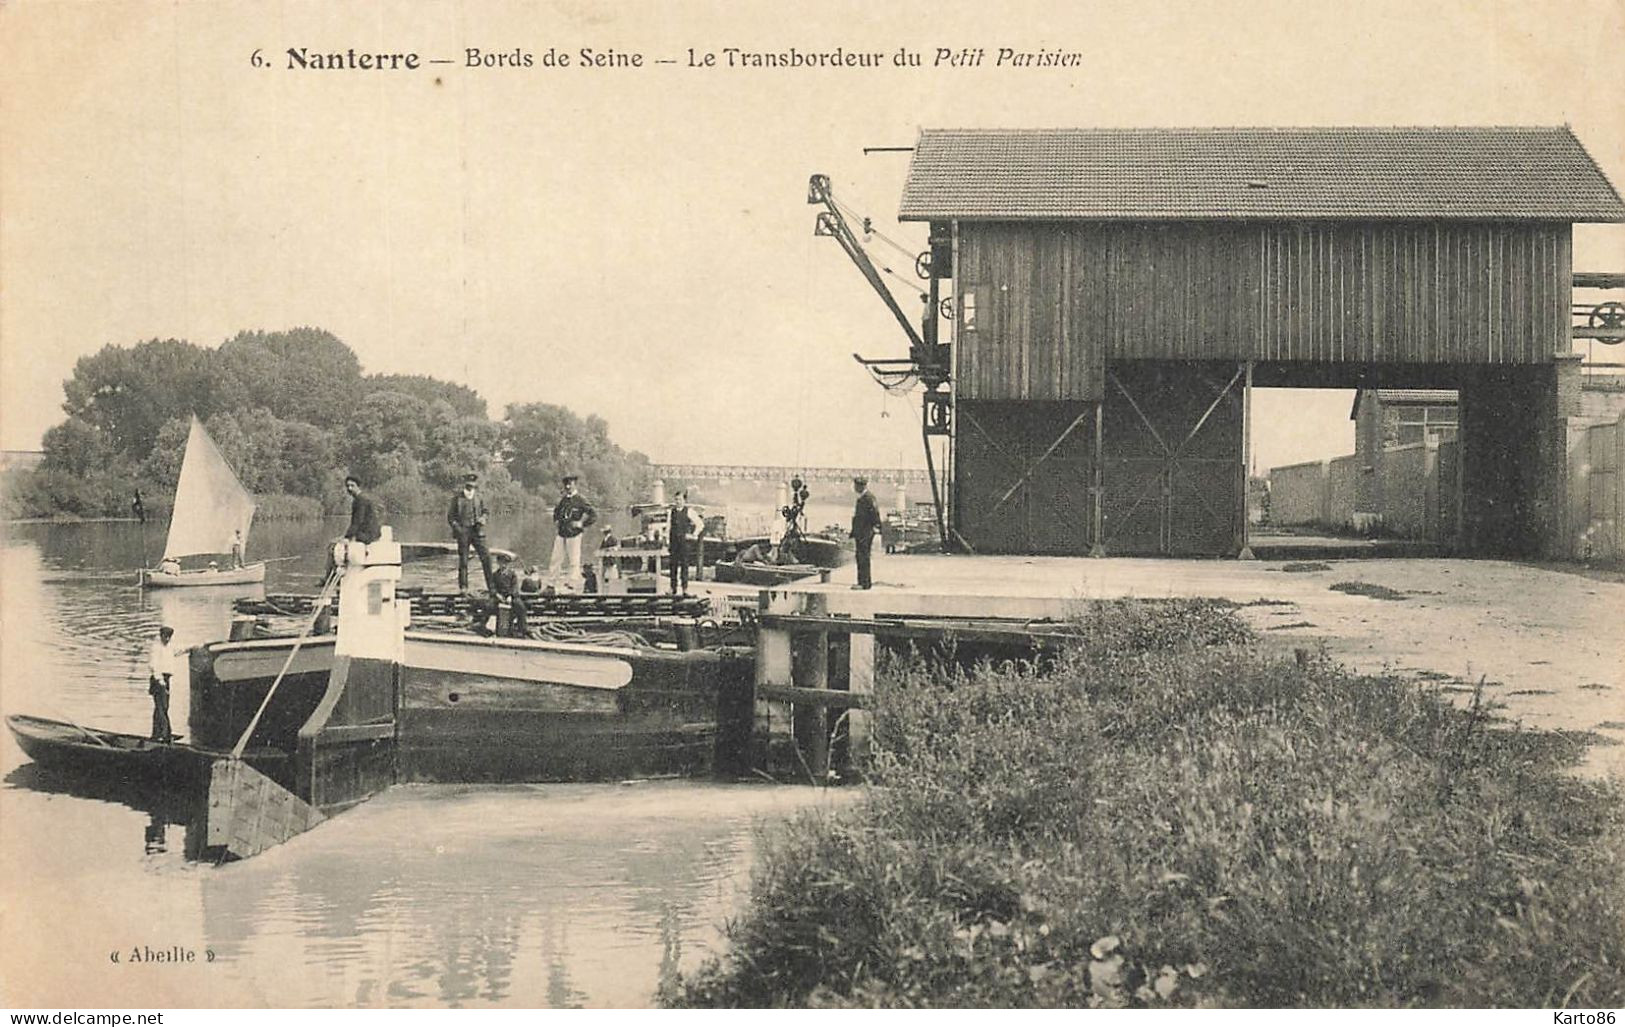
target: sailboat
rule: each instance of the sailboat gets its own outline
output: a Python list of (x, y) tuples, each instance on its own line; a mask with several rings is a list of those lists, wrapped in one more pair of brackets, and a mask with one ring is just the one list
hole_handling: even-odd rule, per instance
[[(196, 416), (192, 417), (163, 558), (164, 567), (142, 571), (142, 582), (149, 587), (168, 587), (253, 584), (265, 581), (265, 562), (259, 562), (240, 567), (230, 566), (232, 546), (239, 536), (244, 547), (256, 507), (254, 496), (245, 489)], [(208, 560), (208, 566), (197, 568), (199, 559)]]

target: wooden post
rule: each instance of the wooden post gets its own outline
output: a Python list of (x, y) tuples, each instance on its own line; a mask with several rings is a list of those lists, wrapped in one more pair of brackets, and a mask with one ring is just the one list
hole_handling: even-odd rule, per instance
[[(754, 763), (758, 768), (770, 772), (782, 761), (777, 758), (791, 730), (791, 706), (788, 702), (758, 699), (756, 703), (756, 738), (753, 745)], [(792, 685), (792, 650), (790, 634), (784, 630), (761, 628), (757, 634), (755, 681), (757, 685)]]
[(1245, 376), (1243, 384), (1242, 411), (1242, 447), (1240, 477), (1240, 513), (1238, 533), (1239, 544), (1237, 558), (1241, 560), (1255, 560), (1249, 541), (1251, 429), (1251, 406), (1253, 382), (1254, 362), (1250, 360), (1245, 363)]
[[(794, 707), (795, 733), (798, 745), (804, 744), (806, 764), (814, 783), (825, 783), (830, 768), (829, 753), (829, 719), (827, 706), (811, 704)], [(797, 652), (792, 667), (793, 684), (797, 687), (826, 691), (829, 686), (829, 635), (827, 631), (809, 632), (796, 639), (793, 647)]]
[(1095, 558), (1103, 558), (1106, 554), (1103, 542), (1103, 398), (1095, 402), (1094, 445), (1094, 455), (1092, 473), (1092, 543), (1089, 555)]
[[(873, 694), (875, 639), (872, 634), (854, 634), (849, 636), (848, 688), (851, 693)], [(849, 759), (853, 766), (860, 768), (867, 763), (871, 751), (872, 729), (872, 714), (867, 710), (852, 708), (846, 713), (849, 739)]]
[(1442, 535), (1438, 459), (1440, 441), (1437, 433), (1429, 432), (1424, 428), (1423, 449), (1423, 488), (1422, 531), (1424, 539), (1438, 544)]

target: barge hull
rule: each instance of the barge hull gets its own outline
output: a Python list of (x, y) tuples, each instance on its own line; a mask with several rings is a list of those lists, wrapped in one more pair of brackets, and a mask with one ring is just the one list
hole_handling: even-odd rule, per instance
[[(395, 780), (441, 782), (526, 782), (606, 780), (738, 769), (749, 726), (754, 660), (749, 650), (677, 650), (581, 645), (409, 631), (393, 689), (393, 728), (390, 739)], [(263, 639), (220, 643), (193, 651), (191, 731), (201, 743), (229, 747), (259, 706), (294, 640)], [(255, 733), (253, 742), (299, 752), (301, 728), (318, 712), (336, 663), (331, 637), (305, 642)], [(384, 711), (375, 709), (365, 720), (381, 722)]]

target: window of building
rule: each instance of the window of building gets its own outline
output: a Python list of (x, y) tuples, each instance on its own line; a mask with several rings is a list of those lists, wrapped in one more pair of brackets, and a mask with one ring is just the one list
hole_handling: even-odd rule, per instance
[(1405, 406), (1393, 410), (1397, 424), (1391, 435), (1391, 445), (1409, 445), (1422, 443), (1428, 436), (1435, 436), (1440, 442), (1454, 440), (1457, 435), (1457, 408), (1453, 406)]

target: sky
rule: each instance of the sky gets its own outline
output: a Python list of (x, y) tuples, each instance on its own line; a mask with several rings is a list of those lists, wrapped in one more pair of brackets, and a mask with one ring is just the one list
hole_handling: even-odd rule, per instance
[[(1569, 124), (1615, 184), (1625, 183), (1625, 68), (1614, 47), (1625, 34), (1625, 0), (1376, 2), (872, 3), (308, 2), (232, 3), (15, 0), (0, 6), (0, 449), (32, 449), (61, 414), (61, 386), (77, 359), (105, 346), (170, 336), (213, 347), (242, 329), (326, 328), (353, 347), (367, 372), (428, 374), (473, 386), (499, 415), (505, 403), (543, 400), (605, 417), (617, 442), (664, 462), (919, 466), (918, 402), (882, 393), (850, 356), (902, 356), (906, 343), (889, 314), (831, 239), (814, 237), (807, 176), (828, 173), (837, 196), (910, 251), (923, 245), (925, 227), (895, 221), (908, 154), (863, 154), (864, 147), (911, 146), (920, 127), (1511, 124)], [(1352, 451), (1346, 394), (1261, 394), (1255, 409), (1255, 467)], [(726, 50), (880, 51), (882, 68), (728, 68)], [(453, 62), (410, 70), (288, 69), (287, 50), (397, 52)], [(1576, 269), (1625, 269), (1625, 228), (1577, 228)], [(993, 68), (992, 54), (1000, 47), (1078, 52), (1075, 68)], [(936, 48), (987, 48), (983, 67), (931, 67)], [(531, 57), (531, 67), (465, 67), (469, 49)], [(643, 57), (643, 67), (583, 67), (581, 48)], [(875, 257), (910, 278), (900, 253), (879, 242)], [(891, 66), (898, 49), (920, 52), (922, 68)], [(549, 50), (571, 56), (570, 67), (547, 67)]]

